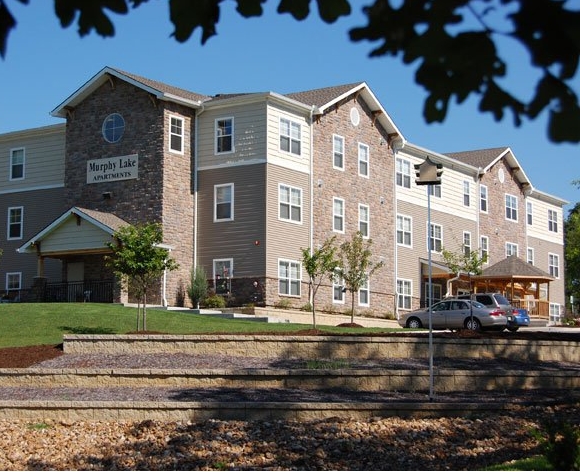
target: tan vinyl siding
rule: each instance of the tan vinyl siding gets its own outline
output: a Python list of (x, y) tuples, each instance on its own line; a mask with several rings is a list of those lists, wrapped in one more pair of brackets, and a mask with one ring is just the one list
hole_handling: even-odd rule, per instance
[[(534, 248), (534, 265), (549, 274), (549, 254), (554, 254), (558, 255), (559, 261), (559, 278), (550, 283), (550, 302), (557, 303), (565, 305), (564, 258), (564, 249), (562, 245), (549, 242), (543, 239), (528, 237), (528, 247)], [(525, 257), (525, 252), (523, 256)]]
[[(268, 222), (267, 233), (268, 248), (267, 259), (267, 277), (278, 278), (278, 258), (301, 261), (301, 248), (309, 247), (310, 208), (309, 175), (273, 165), (268, 165), (267, 176), (267, 218)], [(279, 219), (279, 183), (302, 189), (302, 223), (300, 224)], [(302, 274), (304, 281), (304, 270)]]
[[(240, 106), (235, 106), (223, 108), (206, 110), (198, 117), (198, 142), (199, 168), (202, 169), (220, 165), (229, 165), (251, 163), (257, 160), (266, 160), (266, 102), (259, 102)], [(234, 136), (233, 140), (234, 152), (219, 154), (215, 154), (215, 120), (222, 118), (234, 118)]]
[(42, 241), (42, 249), (44, 253), (67, 251), (81, 251), (89, 249), (105, 249), (107, 243), (112, 241), (111, 236), (99, 228), (88, 222), (80, 219), (81, 225), (77, 224), (77, 219), (73, 217), (66, 220), (61, 226)]
[[(266, 176), (264, 164), (241, 166), (201, 171), (199, 175), (198, 220), (198, 261), (209, 275), (213, 273), (212, 259), (233, 259), (234, 272), (233, 277), (250, 277), (259, 276), (264, 273), (266, 244), (265, 231), (265, 208), (266, 204), (264, 192)], [(214, 222), (214, 185), (220, 185), (234, 183), (234, 221)]]
[[(550, 204), (544, 201), (528, 197), (528, 201), (532, 203), (533, 207), (532, 216), (533, 218), (532, 225), (527, 225), (527, 214), (523, 214), (526, 222), (527, 234), (530, 237), (542, 239), (553, 243), (563, 245), (563, 211), (561, 207)], [(548, 214), (549, 210), (555, 211), (557, 215), (557, 224), (558, 232), (549, 231)]]

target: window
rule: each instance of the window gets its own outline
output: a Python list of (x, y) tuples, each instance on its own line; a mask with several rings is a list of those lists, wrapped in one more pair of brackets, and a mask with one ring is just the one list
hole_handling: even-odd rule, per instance
[(411, 308), (412, 281), (403, 279), (397, 279), (397, 307), (401, 309), (408, 310), (412, 309)]
[(344, 137), (337, 135), (333, 135), (333, 167), (336, 169), (344, 170)]
[(172, 116), (170, 119), (170, 150), (179, 153), (183, 153), (184, 131), (184, 119)]
[(429, 195), (439, 198), (441, 198), (441, 184), (437, 184), (435, 185), (429, 185), (427, 186)]
[(232, 221), (234, 218), (234, 184), (214, 185), (214, 221)]
[(299, 262), (287, 260), (279, 260), (279, 295), (300, 296), (301, 266)]
[(549, 303), (549, 321), (552, 323), (560, 323), (561, 321), (561, 305), (557, 303)]
[(24, 178), (25, 158), (25, 151), (24, 147), (19, 149), (12, 149), (10, 153), (10, 180), (19, 180)]
[(506, 252), (506, 257), (512, 256), (513, 255), (518, 256), (518, 244), (510, 242), (506, 242), (505, 244)]
[(463, 205), (469, 207), (470, 205), (470, 182), (468, 181), (464, 181), (463, 184)]
[(532, 225), (533, 223), (533, 206), (532, 202), (528, 202), (530, 201), (526, 202), (526, 213), (527, 223), (528, 225)]
[(406, 246), (411, 247), (412, 243), (412, 225), (411, 218), (407, 216), (401, 215), (397, 215), (397, 244)]
[(369, 148), (366, 144), (359, 143), (358, 148), (358, 154), (359, 176), (369, 177)]
[(556, 211), (552, 210), (548, 210), (548, 227), (549, 231), (558, 233), (558, 215)]
[(429, 284), (428, 281), (425, 285), (425, 294), (426, 306), (429, 306), (441, 300), (442, 298), (442, 284), (431, 284), (432, 288), (432, 300), (430, 300)]
[(21, 239), (23, 236), (23, 207), (12, 207), (8, 209), (8, 231), (7, 238), (8, 240)]
[(123, 117), (118, 113), (114, 113), (107, 116), (104, 120), (102, 126), (102, 135), (105, 140), (109, 143), (116, 143), (120, 141), (124, 133), (125, 127), (125, 122)]
[(559, 278), (559, 257), (558, 255), (549, 253), (549, 275), (555, 278)]
[(6, 291), (11, 291), (20, 290), (21, 288), (21, 280), (22, 274), (19, 272), (13, 272), (11, 273), (6, 273)]
[(215, 286), (216, 294), (226, 294), (231, 292), (231, 279), (233, 276), (233, 259), (230, 258), (226, 259), (213, 259), (213, 275)]
[(334, 271), (332, 279), (333, 295), (333, 303), (344, 303), (345, 299), (344, 281), (340, 274), (339, 268)]
[(344, 228), (344, 200), (339, 198), (333, 198), (333, 231), (344, 233), (345, 229)]
[(481, 184), (480, 189), (480, 211), (483, 212), (487, 212), (488, 210), (488, 190), (487, 186)]
[(359, 230), (364, 238), (369, 238), (369, 208), (367, 205), (359, 204)]
[(279, 186), (279, 219), (299, 223), (301, 223), (302, 207), (302, 189), (292, 187), (281, 184)]
[(505, 198), (506, 210), (506, 219), (516, 221), (518, 220), (517, 209), (517, 197), (510, 195), (506, 194)]
[(234, 120), (231, 116), (230, 118), (221, 118), (215, 120), (215, 154), (225, 153), (229, 153), (234, 151), (233, 143), (234, 131)]
[(280, 120), (280, 150), (299, 156), (301, 155), (301, 125), (288, 119), (282, 118)]
[(406, 188), (410, 188), (411, 171), (410, 168), (410, 161), (398, 158), (396, 160), (396, 185)]
[(432, 251), (438, 252), (442, 252), (442, 229), (441, 225), (435, 224), (431, 224), (429, 231), (429, 240), (428, 251), (430, 247)]
[(527, 250), (527, 262), (530, 264), (534, 265), (534, 249), (530, 247), (528, 247)]
[(480, 239), (480, 257), (486, 262), (488, 262), (489, 256), (489, 238), (486, 236), (481, 236)]
[(463, 249), (465, 257), (469, 258), (471, 253), (471, 233), (469, 232), (463, 232)]
[(359, 305), (362, 306), (369, 306), (370, 304), (370, 298), (369, 281), (367, 277), (361, 286), (358, 292), (359, 300)]

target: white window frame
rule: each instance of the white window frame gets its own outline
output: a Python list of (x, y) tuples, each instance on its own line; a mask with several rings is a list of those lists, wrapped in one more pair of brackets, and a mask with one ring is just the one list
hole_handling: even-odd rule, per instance
[[(22, 273), (20, 272), (8, 272), (6, 273), (5, 284), (5, 288), (6, 292), (14, 291), (18, 291), (22, 289)], [(17, 279), (17, 287), (11, 285), (14, 277), (18, 278)]]
[[(358, 305), (361, 306), (366, 307), (370, 306), (370, 285), (369, 278), (367, 277), (361, 286), (358, 292)], [(366, 296), (366, 301), (362, 301), (363, 296)]]
[(397, 308), (404, 310), (412, 310), (412, 280), (408, 279), (397, 279)]
[[(212, 260), (213, 279), (215, 280), (218, 275), (224, 278), (232, 278), (234, 270), (234, 258), (217, 258)], [(228, 267), (226, 271), (222, 270), (221, 273), (218, 273), (218, 266)]]
[(558, 303), (549, 303), (549, 321), (552, 323), (559, 323), (561, 320), (561, 305)]
[[(359, 229), (364, 239), (368, 239), (370, 236), (370, 207), (367, 205), (359, 204)], [(363, 228), (366, 228), (366, 231), (363, 231)], [(366, 216), (365, 214), (366, 211)]]
[[(279, 220), (298, 224), (302, 224), (303, 206), (302, 204), (303, 200), (302, 193), (303, 193), (301, 188), (295, 187), (285, 184), (279, 183), (278, 202), (278, 216)], [(282, 217), (282, 208), (288, 208), (288, 218)], [(293, 218), (295, 208), (299, 210), (299, 220)], [(288, 200), (283, 199), (283, 189), (287, 189)], [(295, 202), (296, 193), (298, 193), (299, 203)]]
[(429, 184), (431, 185), (427, 185), (427, 190), (428, 194), (436, 198), (442, 198), (442, 185), (440, 184)]
[(369, 178), (370, 172), (370, 149), (368, 145), (358, 142), (358, 170), (359, 176), (366, 177), (364, 178)]
[(467, 231), (463, 231), (463, 249), (465, 257), (469, 257), (472, 249), (472, 243), (471, 232)]
[(527, 251), (526, 254), (527, 258), (527, 262), (531, 264), (532, 265), (534, 265), (535, 257), (535, 252), (533, 247), (527, 247)]
[(468, 180), (464, 180), (463, 183), (463, 205), (467, 207), (470, 207), (470, 190), (471, 188), (470, 183)]
[(480, 212), (484, 213), (488, 213), (489, 202), (488, 193), (488, 187), (484, 185), (480, 185)]
[[(341, 198), (337, 197), (333, 197), (333, 206), (332, 204), (333, 219), (332, 223), (333, 231), (343, 234), (345, 233), (345, 200)], [(336, 204), (340, 204), (341, 208), (341, 213), (336, 213)], [(337, 228), (337, 220), (341, 222), (341, 228)]]
[[(214, 206), (213, 204), (214, 212), (214, 222), (234, 221), (234, 183), (228, 183), (226, 184), (218, 184), (214, 185)], [(225, 205), (229, 203), (230, 212), (230, 216), (225, 218), (218, 218), (218, 205)], [(218, 195), (219, 189), (223, 188), (230, 188), (230, 197), (229, 202), (226, 200), (218, 201)]]
[[(345, 169), (345, 141), (344, 137), (339, 135), (333, 134), (333, 153), (332, 160), (334, 169), (344, 171)], [(341, 160), (340, 161), (340, 165), (337, 165), (337, 159)]]
[[(302, 134), (302, 128), (300, 123), (285, 117), (280, 117), (279, 126), (279, 145), (280, 151), (296, 156), (301, 156)], [(293, 151), (294, 145), (298, 145), (298, 152)], [(287, 142), (288, 149), (284, 149), (283, 142)], [(289, 129), (282, 129), (286, 127)], [(296, 137), (296, 130), (298, 135)]]
[[(298, 261), (286, 259), (278, 259), (278, 294), (280, 295), (292, 297), (301, 297), (301, 280), (302, 276), (301, 271), (301, 263)], [(283, 281), (287, 281), (288, 287), (287, 293), (281, 290)], [(292, 293), (292, 287), (297, 288), (297, 293)], [(286, 274), (281, 271), (284, 266)], [(293, 273), (297, 272), (297, 274)]]
[(340, 275), (340, 268), (336, 268), (332, 277), (332, 298), (334, 304), (344, 304), (345, 302), (344, 279)]
[(507, 241), (506, 243), (505, 241), (505, 254), (507, 258), (511, 255), (519, 256), (519, 245), (516, 243), (511, 242)]
[[(396, 231), (397, 245), (408, 247), (412, 247), (412, 219), (410, 216), (399, 214), (397, 214), (396, 221)], [(405, 236), (408, 235), (409, 242), (408, 245), (405, 241)], [(407, 223), (408, 227), (405, 227)]]
[(552, 232), (558, 233), (558, 212), (554, 210), (549, 209), (548, 212), (548, 229), (551, 233)]
[(526, 221), (527, 225), (533, 225), (533, 203), (529, 201), (526, 201)]
[(482, 235), (481, 237), (480, 235), (480, 257), (483, 258), (485, 254), (486, 256), (486, 263), (489, 263), (489, 237), (487, 236)]
[[(432, 252), (441, 253), (443, 248), (443, 229), (442, 225), (435, 223), (431, 223), (431, 227), (427, 226), (427, 252), (431, 244), (431, 238), (435, 242), (433, 243)], [(432, 238), (432, 233), (431, 229), (436, 230), (434, 229), (439, 229), (439, 238), (434, 234)], [(439, 241), (439, 248), (437, 249), (436, 241)], [(435, 231), (432, 232), (435, 233)]]
[[(185, 122), (184, 118), (177, 116), (173, 115), (169, 115), (169, 150), (174, 153), (180, 154), (184, 154), (185, 130)], [(179, 140), (179, 148), (174, 148), (174, 138)]]
[[(214, 152), (216, 155), (229, 154), (235, 152), (234, 138), (235, 134), (234, 121), (234, 116), (229, 116), (227, 117), (216, 118), (214, 122)], [(219, 147), (219, 141), (230, 136), (230, 149), (220, 151)], [(229, 121), (230, 123), (230, 127), (231, 131), (230, 134), (224, 133), (223, 129), (228, 127), (219, 126), (221, 122), (225, 123)]]
[(553, 277), (557, 279), (561, 278), (560, 277), (559, 262), (559, 255), (557, 254), (552, 253), (548, 253), (548, 273)]
[[(18, 240), (23, 238), (24, 214), (24, 206), (18, 206), (16, 207), (9, 207), (7, 211), (7, 240)], [(19, 225), (19, 236), (11, 236), (11, 229), (13, 225)], [(18, 222), (12, 220), (13, 212), (17, 212), (15, 211), (20, 211), (20, 217)]]
[(411, 163), (409, 160), (397, 157), (396, 160), (396, 185), (405, 188), (411, 188)]
[[(24, 146), (19, 148), (14, 148), (10, 150), (10, 173), (9, 180), (14, 181), (23, 180), (25, 177), (25, 150)], [(21, 171), (22, 175), (18, 177), (15, 177), (14, 174), (15, 167), (21, 167), (22, 169)]]
[(505, 194), (505, 219), (511, 221), (518, 222), (518, 197), (510, 194)]

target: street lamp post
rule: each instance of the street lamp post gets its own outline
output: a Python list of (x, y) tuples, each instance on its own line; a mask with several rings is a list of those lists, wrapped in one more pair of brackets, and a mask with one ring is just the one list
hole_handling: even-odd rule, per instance
[(432, 274), (432, 266), (431, 207), (430, 203), (432, 190), (432, 185), (436, 185), (441, 184), (442, 164), (435, 163), (427, 156), (425, 160), (422, 164), (415, 164), (416, 177), (416, 185), (428, 185), (427, 200), (428, 234), (427, 232), (428, 246), (428, 269), (429, 315), (429, 401), (433, 401), (434, 395), (434, 372), (433, 349), (432, 310), (433, 301)]

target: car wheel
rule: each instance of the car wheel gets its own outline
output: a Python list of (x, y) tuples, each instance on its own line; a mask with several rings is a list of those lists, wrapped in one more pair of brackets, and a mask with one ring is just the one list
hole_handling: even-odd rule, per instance
[(481, 329), (481, 325), (480, 321), (476, 318), (472, 318), (470, 317), (465, 320), (465, 328), (468, 329), (476, 331), (480, 331)]
[(422, 328), (422, 324), (420, 320), (417, 318), (410, 318), (407, 322), (407, 327), (410, 328), (414, 329), (418, 329)]
[(509, 330), (507, 331), (514, 332), (518, 331), (519, 327), (515, 326), (517, 327), (512, 327), (506, 328)]

